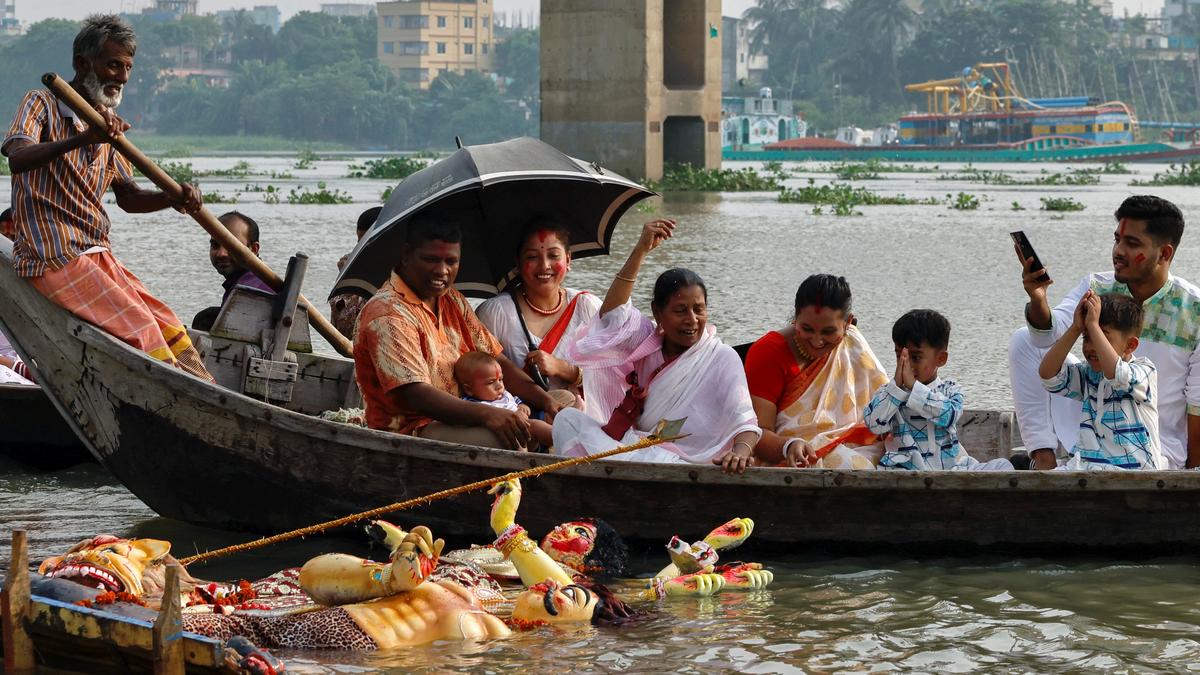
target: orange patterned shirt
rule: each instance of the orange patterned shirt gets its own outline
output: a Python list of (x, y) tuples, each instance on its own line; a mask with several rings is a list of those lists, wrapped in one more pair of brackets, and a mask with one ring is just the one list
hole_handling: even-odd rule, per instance
[[(12, 175), (12, 207), (16, 234), (14, 246), (14, 268), (19, 275), (28, 277), (41, 276), (48, 269), (59, 269), (91, 247), (109, 248), (110, 221), (103, 206), (103, 197), (112, 185), (133, 182), (132, 165), (109, 143), (87, 145), (59, 156), (43, 167)], [(19, 138), (36, 143), (60, 141), (87, 130), (87, 124), (79, 120), (47, 90), (35, 90), (27, 93), (21, 103), (1, 148), (6, 156), (9, 142)]]
[(393, 393), (399, 387), (413, 383), (429, 384), (455, 397), (460, 397), (459, 387), (453, 376), (453, 366), (461, 355), (476, 350), (499, 356), (503, 347), (481, 323), (462, 294), (453, 288), (438, 299), (437, 313), (432, 312), (394, 271), (388, 282), (367, 302), (359, 316), (354, 348), (356, 377), (364, 399), (367, 423), (370, 428), (410, 434), (429, 424), (432, 420), (404, 407)]

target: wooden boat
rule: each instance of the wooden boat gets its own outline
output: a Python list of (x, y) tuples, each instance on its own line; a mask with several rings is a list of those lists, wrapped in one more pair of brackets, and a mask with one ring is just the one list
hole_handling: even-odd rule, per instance
[[(170, 369), (50, 304), (11, 271), (9, 252), (0, 247), (0, 312), (7, 332), (39, 356), (46, 390), (86, 445), (127, 488), (161, 515), (212, 527), (277, 532), (556, 460), (548, 456), (442, 443), (324, 421), (313, 415), (342, 405), (352, 393), (352, 362), (309, 353), (305, 316), (297, 312), (288, 343), (294, 382), (279, 380), (254, 385), (282, 396), (290, 388), (290, 402), (274, 406), (243, 394), (243, 365), (249, 375), (265, 372), (250, 343), (257, 334), (219, 318), (205, 348), (206, 361), (223, 388)], [(520, 521), (533, 532), (542, 532), (567, 517), (593, 514), (607, 519), (627, 538), (660, 542), (675, 534), (691, 535), (734, 516), (750, 516), (757, 524), (753, 542), (808, 551), (814, 546), (951, 548), (999, 547), (1074, 551), (1088, 547), (1127, 548), (1141, 552), (1195, 548), (1200, 541), (1200, 472), (888, 472), (754, 468), (743, 475), (725, 475), (715, 466), (641, 464), (606, 461), (574, 467), (527, 481)], [(427, 523), (438, 535), (487, 540), (488, 496), (467, 495), (394, 515), (398, 523)], [(975, 411), (962, 424), (963, 441), (979, 455), (1005, 454), (1011, 450), (1011, 414)]]
[[(234, 672), (225, 668), (225, 644), (220, 640), (181, 630), (179, 594), (174, 592), (175, 603), (168, 603), (158, 612), (140, 606), (123, 603), (86, 607), (77, 603), (94, 600), (101, 592), (67, 580), (51, 578), (29, 573), (24, 532), (14, 532), (12, 561), (5, 575), (0, 617), (5, 672), (70, 672), (96, 674), (108, 673), (119, 674), (140, 672), (216, 674)], [(171, 569), (168, 587), (178, 589), (177, 575)]]
[(0, 384), (0, 427), (4, 432), (0, 437), (0, 454), (35, 468), (45, 470), (56, 470), (82, 463), (96, 461), (61, 416), (51, 400), (39, 386), (24, 384)]

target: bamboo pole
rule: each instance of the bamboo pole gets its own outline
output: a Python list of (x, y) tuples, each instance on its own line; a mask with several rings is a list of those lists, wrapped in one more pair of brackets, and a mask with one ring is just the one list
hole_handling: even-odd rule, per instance
[(682, 438), (684, 435), (651, 435), (635, 443), (592, 455), (573, 458), (543, 466), (514, 472), (425, 495), (318, 524), (214, 550), (183, 558), (178, 561), (184, 566), (233, 553), (252, 550), (351, 524), (355, 522), (414, 507), (488, 487), (504, 481), (536, 476), (556, 470), (626, 453)]
[[(255, 255), (214, 216), (207, 208), (202, 206), (200, 210), (189, 215), (215, 239), (234, 255), (237, 260), (276, 291), (282, 289), (283, 281), (268, 265)], [(110, 138), (109, 142), (162, 191), (175, 200), (182, 196), (182, 187), (123, 135), (116, 138)], [(59, 99), (91, 126), (106, 130), (106, 124), (102, 116), (77, 93), (66, 80), (51, 71), (42, 77), (43, 84)], [(300, 304), (305, 307), (311, 324), (342, 356), (353, 357), (352, 343), (334, 327), (309, 300), (300, 295)]]

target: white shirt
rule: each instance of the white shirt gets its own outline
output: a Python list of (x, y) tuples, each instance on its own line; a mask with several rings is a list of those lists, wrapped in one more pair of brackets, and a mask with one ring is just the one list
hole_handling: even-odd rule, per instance
[[(1170, 470), (1184, 468), (1187, 457), (1187, 415), (1200, 415), (1200, 288), (1171, 274), (1163, 288), (1143, 303), (1144, 325), (1135, 356), (1148, 358), (1156, 368), (1158, 379), (1158, 428), (1162, 454)], [(1031, 342), (1037, 348), (1049, 348), (1063, 335), (1072, 323), (1075, 308), (1088, 288), (1099, 294), (1114, 292), (1130, 295), (1127, 286), (1116, 281), (1112, 272), (1090, 274), (1052, 310), (1052, 328), (1046, 331), (1029, 326)]]

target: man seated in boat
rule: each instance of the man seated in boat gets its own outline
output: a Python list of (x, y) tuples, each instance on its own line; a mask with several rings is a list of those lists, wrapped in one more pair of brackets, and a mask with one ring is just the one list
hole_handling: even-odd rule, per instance
[(547, 393), (503, 355), (501, 345), (481, 323), (462, 294), (453, 288), (460, 262), (462, 234), (458, 226), (450, 218), (425, 212), (414, 217), (408, 225), (405, 244), (400, 249), (400, 261), (390, 278), (364, 307), (360, 315), (354, 345), (356, 376), (363, 395), (368, 427), (439, 440), (490, 447), (520, 449), (530, 444), (529, 420), (517, 412), (461, 399), (461, 391), (453, 376), (454, 363), (466, 352), (480, 351), (493, 355), (500, 364), (507, 387), (532, 408), (545, 411), (552, 417), (561, 407), (573, 404), (574, 396), (565, 389)]
[[(224, 278), (222, 285), (224, 290), (220, 306), (210, 307), (200, 311), (193, 319), (192, 327), (201, 330), (210, 330), (214, 321), (235, 287), (240, 286), (259, 290), (274, 295), (274, 290), (240, 262), (216, 238), (210, 238), (210, 261), (215, 270)], [(258, 225), (252, 218), (238, 211), (230, 211), (217, 218), (232, 234), (256, 256), (260, 255), (260, 230)]]
[[(1015, 332), (1009, 344), (1009, 370), (1016, 412), (1024, 446), (1030, 450), (1032, 468), (1055, 469), (1057, 447), (1072, 448), (1077, 441), (1082, 403), (1076, 400), (1047, 393), (1037, 372), (1045, 353), (1070, 327), (1081, 299), (1087, 292), (1127, 294), (1143, 306), (1144, 324), (1133, 356), (1149, 358), (1158, 372), (1158, 420), (1160, 448), (1168, 469), (1200, 467), (1200, 287), (1170, 273), (1184, 229), (1184, 217), (1177, 206), (1161, 197), (1142, 195), (1127, 198), (1117, 210), (1112, 255), (1113, 271), (1090, 273), (1051, 310), (1046, 291), (1053, 282), (1044, 267), (1034, 269), (1036, 258), (1025, 258), (1018, 247), (1017, 254), (1023, 266), (1023, 286), (1029, 298), (1025, 311), (1026, 326)], [(1075, 356), (1068, 356), (1067, 363), (1076, 362)]]
[(970, 456), (959, 441), (957, 425), (964, 411), (964, 397), (956, 381), (939, 378), (939, 371), (948, 358), (950, 322), (935, 310), (917, 309), (908, 312), (894, 323), (892, 333), (896, 356), (896, 369), (893, 379), (877, 391), (863, 412), (864, 422), (871, 431), (885, 439), (885, 453), (878, 464), (881, 469), (924, 471), (959, 471), (1014, 470), (1009, 459), (998, 458), (982, 462)]
[(105, 118), (108, 128), (90, 128), (47, 90), (31, 90), (23, 98), (0, 150), (8, 158), (12, 177), (12, 200), (16, 235), (14, 249), (14, 270), (54, 303), (154, 357), (203, 379), (212, 381), (178, 316), (148, 291), (112, 254), (109, 239), (110, 221), (101, 201), (111, 186), (119, 207), (130, 213), (154, 212), (171, 207), (190, 212), (201, 208), (201, 194), (194, 185), (184, 185), (179, 201), (159, 191), (146, 191), (136, 186), (131, 165), (107, 140), (128, 130), (131, 126), (115, 114), (133, 65), (137, 42), (131, 26), (117, 15), (94, 15), (87, 18), (73, 43), (74, 89)]

